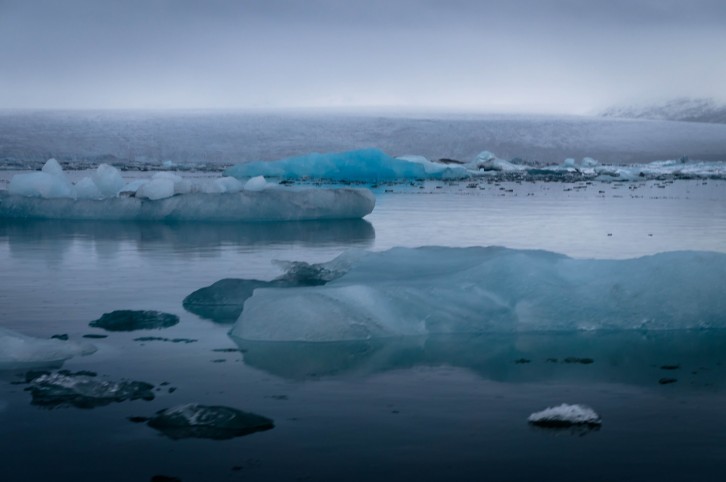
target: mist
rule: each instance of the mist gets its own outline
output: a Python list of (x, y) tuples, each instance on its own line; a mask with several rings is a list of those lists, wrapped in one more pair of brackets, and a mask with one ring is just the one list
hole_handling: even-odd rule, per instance
[(0, 108), (61, 109), (127, 109), (392, 108), (589, 114), (614, 104), (660, 101), (682, 96), (726, 99), (726, 68), (721, 47), (726, 44), (726, 3), (717, 0), (677, 1), (632, 0), (628, 1), (523, 0), (505, 1), (448, 0), (349, 1), (319, 0), (182, 1), (0, 0)]

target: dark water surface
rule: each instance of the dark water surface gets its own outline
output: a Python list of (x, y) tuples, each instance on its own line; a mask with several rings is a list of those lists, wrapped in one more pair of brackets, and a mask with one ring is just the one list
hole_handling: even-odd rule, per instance
[[(38, 337), (67, 334), (70, 340), (91, 342), (99, 348), (95, 354), (66, 361), (61, 368), (92, 371), (107, 380), (139, 380), (155, 385), (155, 400), (126, 401), (90, 409), (34, 406), (24, 383), (26, 370), (0, 370), (0, 481), (150, 480), (154, 474), (180, 477), (184, 481), (239, 480), (568, 480), (573, 481), (722, 480), (726, 467), (726, 333), (721, 331), (627, 332), (453, 336), (313, 344), (249, 342), (228, 337), (230, 325), (197, 316), (181, 307), (188, 294), (224, 278), (271, 279), (283, 272), (272, 260), (325, 261), (350, 248), (383, 250), (395, 246), (446, 245), (451, 246), (492, 245), (553, 250), (578, 257), (624, 258), (682, 249), (726, 252), (726, 186), (723, 182), (681, 181), (671, 184), (597, 184), (577, 189), (557, 183), (482, 185), (478, 188), (440, 184), (379, 189), (377, 209), (366, 220), (248, 225), (33, 222), (0, 222), (0, 326)], [(132, 423), (127, 417), (151, 416), (158, 410), (189, 402), (235, 407), (274, 419), (275, 429), (228, 440), (170, 439), (142, 423)], [(590, 404), (604, 419), (599, 431), (553, 431), (527, 425), (528, 414), (563, 402)], [(156, 310), (179, 315), (180, 323), (162, 330), (108, 332), (88, 325), (104, 313), (121, 309)], [(82, 338), (85, 334), (108, 335), (97, 339)]]

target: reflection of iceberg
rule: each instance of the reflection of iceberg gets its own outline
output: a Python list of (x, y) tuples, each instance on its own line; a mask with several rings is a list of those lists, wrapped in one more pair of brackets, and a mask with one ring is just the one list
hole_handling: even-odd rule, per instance
[(268, 162), (259, 161), (235, 165), (225, 171), (226, 175), (241, 178), (261, 176), (289, 179), (311, 178), (344, 181), (374, 182), (401, 179), (461, 179), (471, 176), (467, 170), (459, 166), (451, 166), (432, 162), (417, 156), (411, 156), (400, 158), (393, 158), (376, 149), (363, 149), (352, 151), (325, 154), (313, 153), (281, 160)]
[(184, 194), (157, 200), (144, 199), (137, 197), (118, 197), (100, 200), (59, 198), (51, 199), (0, 193), (0, 218), (38, 219), (101, 220), (171, 221), (253, 222), (262, 221), (294, 221), (362, 218), (373, 210), (375, 199), (371, 192), (363, 189), (298, 189), (274, 188), (263, 190), (216, 194), (196, 193)]
[[(726, 367), (719, 365), (726, 340), (726, 330), (705, 331), (665, 331), (644, 333), (636, 331), (460, 335), (436, 335), (323, 343), (247, 341), (232, 337), (244, 354), (245, 364), (286, 379), (297, 380), (337, 377), (364, 376), (419, 366), (447, 366), (467, 369), (486, 379), (504, 382), (528, 382), (554, 380), (626, 383), (659, 388), (658, 379), (664, 376), (662, 367), (678, 362), (679, 370), (667, 372), (683, 379), (682, 387), (703, 388), (724, 381)], [(591, 364), (584, 365), (563, 362), (568, 357), (588, 357), (595, 361)], [(529, 360), (526, 364), (516, 363), (522, 359)]]
[(279, 289), (257, 289), (247, 303), (231, 334), (243, 339), (273, 341), (334, 341), (434, 334), (632, 329), (661, 330), (718, 327), (726, 328), (726, 254), (703, 252), (674, 252), (627, 260), (596, 260), (574, 259), (550, 252), (487, 248), (396, 248), (382, 253), (368, 253), (357, 258), (345, 274), (323, 286)]
[[(30, 240), (50, 242), (54, 239), (64, 242), (76, 238), (113, 243), (132, 242), (140, 247), (161, 244), (170, 245), (187, 253), (191, 250), (206, 249), (224, 244), (241, 246), (270, 245), (296, 243), (304, 245), (339, 244), (368, 245), (375, 239), (375, 230), (368, 221), (360, 219), (314, 221), (255, 223), (209, 223), (200, 228), (199, 224), (193, 223), (99, 222), (55, 220), (14, 220), (0, 222), (0, 238), (7, 237), (13, 251), (27, 248)], [(48, 247), (57, 250), (58, 246)]]
[(30, 366), (53, 365), (75, 356), (93, 354), (96, 350), (95, 346), (86, 343), (79, 343), (55, 339), (42, 339), (28, 336), (9, 330), (0, 327), (0, 370), (21, 368)]
[(341, 256), (329, 263), (311, 264), (300, 262), (280, 262), (286, 270), (285, 274), (271, 281), (229, 278), (220, 280), (209, 286), (198, 289), (186, 297), (183, 301), (184, 308), (202, 318), (212, 320), (219, 323), (234, 323), (242, 312), (246, 301), (253, 295), (254, 290), (261, 288), (283, 288), (305, 286), (317, 286), (322, 285), (342, 275), (350, 268), (350, 264), (355, 258), (355, 251), (350, 251), (347, 256)]

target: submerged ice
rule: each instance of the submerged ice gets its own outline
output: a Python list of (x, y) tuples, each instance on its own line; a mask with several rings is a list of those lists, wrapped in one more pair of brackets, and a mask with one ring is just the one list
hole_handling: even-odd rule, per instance
[(415, 249), (396, 248), (383, 252), (360, 253), (355, 257), (343, 255), (349, 268), (322, 286), (255, 289), (230, 334), (241, 339), (268, 341), (334, 341), (435, 334), (592, 330), (664, 330), (726, 327), (726, 254), (706, 252), (673, 252), (626, 260), (576, 259), (550, 252), (506, 249), (497, 247), (479, 248), (424, 247)]
[(173, 439), (198, 438), (224, 440), (274, 428), (274, 421), (266, 417), (225, 406), (212, 406), (190, 403), (161, 410), (148, 421), (148, 425)]
[(128, 400), (154, 400), (153, 392), (154, 386), (148, 383), (137, 381), (123, 381), (117, 382), (101, 379), (95, 373), (89, 372), (72, 373), (67, 371), (61, 371), (56, 373), (48, 373), (40, 375), (32, 380), (29, 389), (32, 396), (32, 404), (47, 407), (73, 406), (79, 408), (94, 408)]
[(42, 339), (29, 336), (0, 327), (0, 370), (11, 369), (28, 366), (55, 364), (76, 356), (93, 354), (97, 349), (92, 345), (87, 343), (80, 343), (57, 339)]

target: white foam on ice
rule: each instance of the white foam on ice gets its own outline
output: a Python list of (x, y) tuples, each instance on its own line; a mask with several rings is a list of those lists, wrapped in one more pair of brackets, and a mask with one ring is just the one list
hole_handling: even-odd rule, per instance
[(382, 252), (368, 252), (346, 260), (351, 268), (323, 286), (257, 289), (246, 302), (242, 313), (231, 333), (241, 339), (273, 341), (333, 341), (430, 334), (595, 330), (654, 330), (726, 328), (726, 254), (705, 252), (675, 252), (624, 260), (598, 260), (576, 259), (550, 252), (497, 248), (426, 248), (396, 248)]
[(38, 365), (59, 362), (75, 356), (92, 354), (97, 350), (93, 345), (86, 343), (79, 343), (55, 339), (42, 339), (29, 336), (6, 329), (0, 327), (0, 369), (11, 369), (31, 365)]
[(560, 426), (573, 425), (601, 425), (602, 422), (600, 416), (591, 408), (583, 405), (575, 404), (566, 404), (564, 403), (558, 406), (549, 407), (544, 410), (533, 413), (528, 417), (528, 421), (533, 424), (542, 425)]

